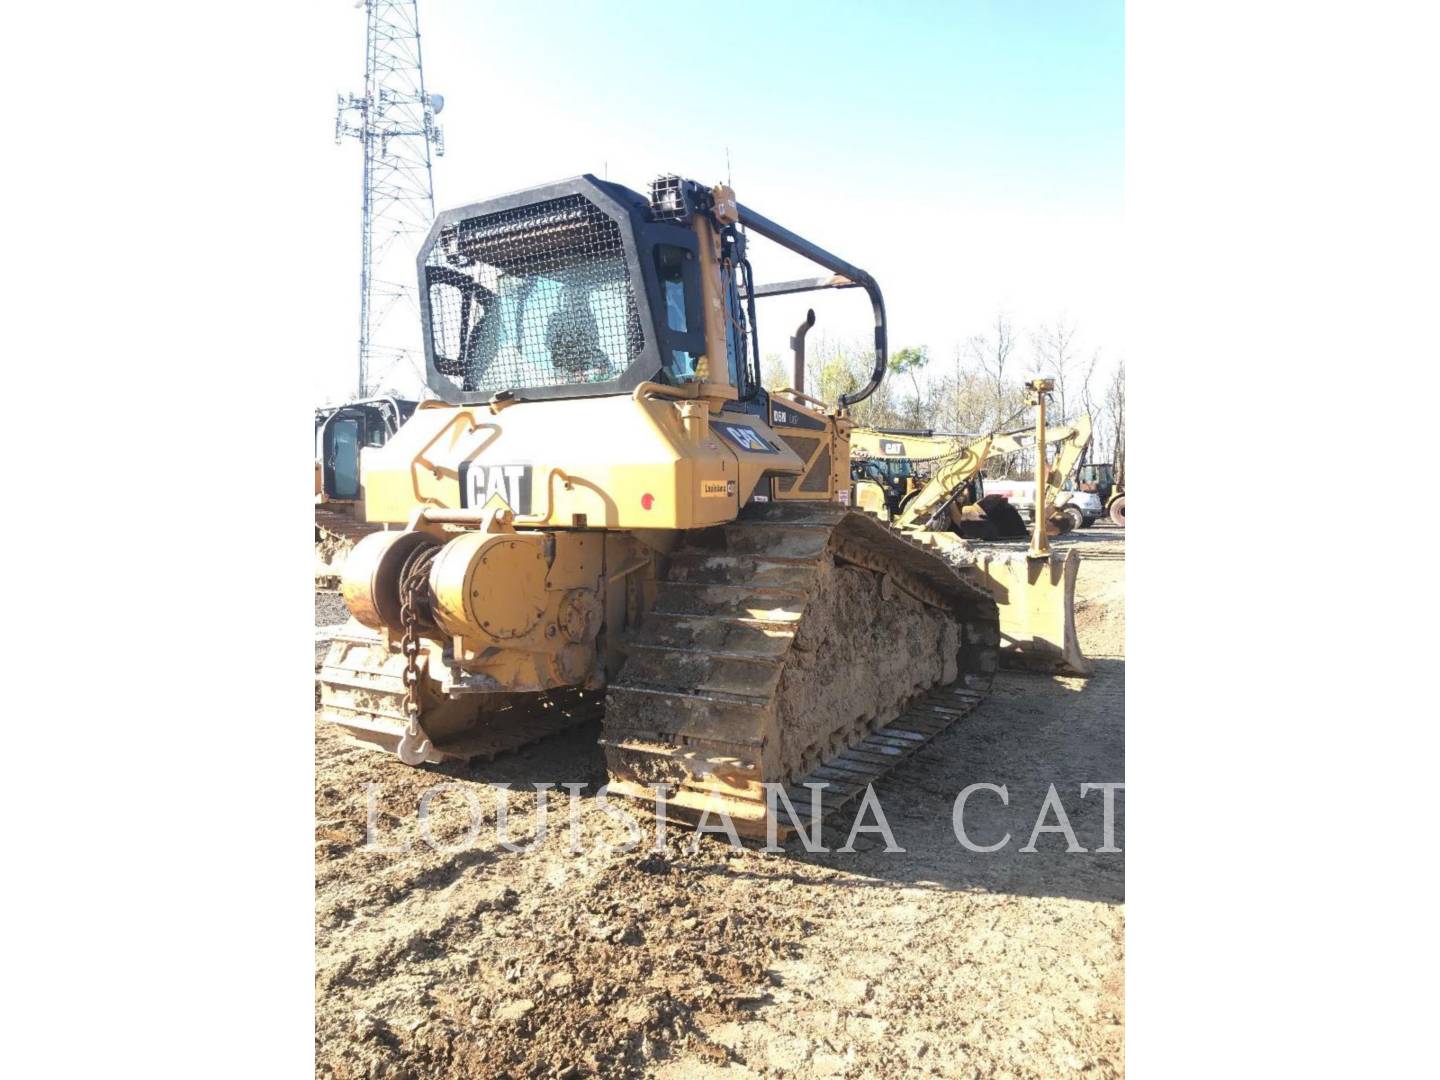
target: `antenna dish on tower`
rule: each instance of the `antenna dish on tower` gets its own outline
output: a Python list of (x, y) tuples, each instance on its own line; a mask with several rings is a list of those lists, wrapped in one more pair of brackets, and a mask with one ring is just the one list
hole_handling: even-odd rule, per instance
[(441, 113), (444, 107), (445, 101), (444, 96), (438, 93), (430, 94), (430, 103), (433, 114), (437, 115)]

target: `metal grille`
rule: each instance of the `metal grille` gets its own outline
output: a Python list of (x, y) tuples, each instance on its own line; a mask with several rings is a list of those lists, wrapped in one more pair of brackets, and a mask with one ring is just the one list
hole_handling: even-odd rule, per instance
[(431, 334), (437, 369), (463, 391), (482, 392), (603, 382), (617, 378), (641, 352), (645, 342), (620, 226), (583, 196), (577, 194), (467, 219), (443, 231), (427, 257)]
[(800, 484), (799, 490), (807, 492), (827, 491), (830, 480), (831, 460), (830, 449), (828, 444), (822, 451), (812, 467), (804, 477)]
[[(820, 439), (813, 437), (782, 435), (782, 439), (800, 458), (803, 464), (808, 462), (819, 446)], [(792, 476), (775, 477), (779, 494), (788, 494), (793, 490), (800, 477)]]

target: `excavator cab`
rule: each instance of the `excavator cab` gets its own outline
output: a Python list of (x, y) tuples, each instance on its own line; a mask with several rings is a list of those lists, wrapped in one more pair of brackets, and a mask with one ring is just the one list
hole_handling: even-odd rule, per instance
[[(851, 478), (857, 487), (856, 504), (868, 510), (881, 504), (891, 517), (898, 516), (908, 497), (918, 489), (918, 472), (913, 462), (907, 459), (856, 459), (852, 457)], [(874, 496), (870, 496), (869, 487), (878, 489)]]
[(1076, 474), (1075, 482), (1080, 490), (1095, 493), (1103, 504), (1108, 503), (1115, 486), (1114, 469), (1112, 463), (1086, 463), (1079, 467)]

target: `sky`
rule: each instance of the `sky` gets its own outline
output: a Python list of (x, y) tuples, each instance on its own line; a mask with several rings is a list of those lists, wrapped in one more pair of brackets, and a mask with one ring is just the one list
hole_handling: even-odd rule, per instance
[[(672, 171), (710, 184), (729, 178), (742, 202), (872, 273), (886, 294), (892, 348), (924, 344), (943, 361), (1005, 311), (1022, 332), (1063, 314), (1077, 325), (1080, 348), (1111, 360), (1125, 355), (1120, 269), (1123, 186), (1123, 4), (1116, 2), (734, 3), (691, 13), (665, 6), (556, 2), (543, 5), (419, 0), (427, 90), (444, 94), (445, 156), (434, 163), (436, 206), (441, 209), (588, 171), (645, 191), (654, 175)], [(310, 282), (317, 318), (309, 333), (317, 399), (336, 400), (349, 393), (354, 376), (358, 303), (360, 148), (353, 140), (333, 145), (334, 94), (363, 86), (364, 11), (337, 0), (308, 8), (299, 32), (315, 35), (314, 68), (297, 75), (297, 108), (313, 117), (315, 145), (305, 192), (334, 191), (315, 208)], [(759, 308), (761, 351), (785, 353), (791, 331), (811, 304), (827, 338), (868, 337), (869, 311), (862, 293), (770, 300)], [(806, 275), (787, 253), (757, 245), (752, 257), (759, 281)]]

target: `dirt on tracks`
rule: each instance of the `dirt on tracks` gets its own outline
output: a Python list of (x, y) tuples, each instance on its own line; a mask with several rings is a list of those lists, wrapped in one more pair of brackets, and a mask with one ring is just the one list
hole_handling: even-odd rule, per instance
[[(673, 823), (659, 853), (649, 817), (635, 851), (608, 850), (631, 837), (594, 794), (606, 777), (594, 726), (575, 730), (486, 766), (417, 770), (349, 744), (328, 726), (316, 726), (317, 1072), (333, 1077), (700, 1077), (1119, 1076), (1123, 1058), (1123, 853), (1104, 851), (1105, 793), (1080, 785), (1122, 782), (1124, 686), (1123, 531), (1095, 529), (1082, 534), (1077, 620), (1096, 673), (1089, 681), (1003, 672), (989, 701), (874, 788), (900, 852), (887, 852), (880, 836), (862, 832), (844, 853), (851, 816), (826, 829), (827, 852), (738, 850)], [(1062, 832), (1041, 832), (1027, 848), (1052, 784), (1082, 852), (1070, 853)], [(976, 845), (1004, 845), (986, 854), (965, 849), (952, 831), (955, 796), (977, 782), (1004, 787), (1008, 802), (992, 789), (977, 790), (965, 805), (964, 833)], [(1113, 846), (1124, 850), (1122, 791), (1114, 798)], [(502, 846), (495, 826), (503, 801), (512, 847)], [(585, 785), (548, 791), (544, 815), (535, 783)], [(333, 618), (333, 605), (317, 597), (317, 624)]]

